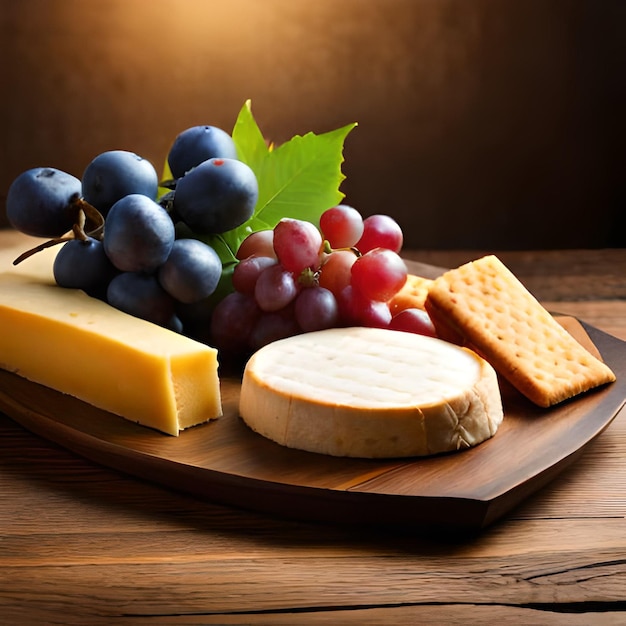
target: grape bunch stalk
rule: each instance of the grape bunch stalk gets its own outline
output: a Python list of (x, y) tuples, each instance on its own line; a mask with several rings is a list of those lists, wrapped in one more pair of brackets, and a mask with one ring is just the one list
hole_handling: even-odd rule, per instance
[[(291, 218), (282, 219), (273, 229), (253, 233), (244, 240), (236, 254), (239, 259), (232, 276), (233, 291), (216, 305), (210, 323), (210, 342), (227, 354), (248, 354), (271, 342), (301, 333), (337, 327), (360, 326), (390, 328), (432, 335), (432, 324), (420, 314), (403, 312), (401, 325), (395, 323), (388, 303), (406, 283), (408, 273), (406, 265), (399, 255), (403, 242), (402, 230), (395, 220), (385, 215), (372, 215), (364, 219), (356, 209), (347, 205), (339, 205), (326, 210), (321, 216), (319, 229), (312, 223)], [(415, 322), (407, 324), (408, 316), (414, 316)]]

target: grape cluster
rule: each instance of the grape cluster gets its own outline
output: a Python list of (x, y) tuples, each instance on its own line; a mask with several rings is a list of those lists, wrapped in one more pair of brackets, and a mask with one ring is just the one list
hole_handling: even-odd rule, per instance
[[(322, 213), (319, 229), (309, 222), (288, 218), (282, 219), (273, 229), (253, 233), (244, 240), (237, 253), (239, 261), (232, 275), (233, 291), (218, 303), (212, 315), (210, 339), (212, 344), (229, 354), (243, 354), (251, 352), (273, 341), (300, 333), (335, 327), (358, 326), (389, 328), (430, 334), (430, 323), (419, 313), (404, 313), (398, 324), (393, 317), (388, 302), (406, 284), (407, 268), (399, 254), (403, 241), (402, 229), (390, 216), (375, 214), (364, 219), (355, 208), (340, 204)], [(418, 321), (407, 324), (407, 316), (413, 316)]]
[[(423, 311), (407, 310), (393, 316), (388, 302), (405, 284), (408, 269), (399, 255), (404, 238), (399, 225), (389, 216), (375, 214), (364, 219), (355, 208), (342, 204), (325, 210), (318, 224), (284, 217), (271, 229), (252, 232), (239, 246), (236, 263), (223, 264), (217, 252), (202, 240), (207, 235), (221, 234), (245, 224), (253, 215), (258, 198), (258, 182), (251, 168), (239, 160), (231, 135), (213, 126), (195, 126), (177, 135), (166, 160), (172, 179), (160, 182), (150, 161), (125, 150), (111, 150), (98, 155), (86, 166), (81, 180), (54, 168), (35, 168), (20, 175), (11, 185), (7, 198), (7, 215), (14, 228), (33, 236), (51, 239), (20, 258), (49, 245), (63, 244), (55, 258), (52, 272), (59, 287), (81, 289), (125, 312), (214, 345), (227, 355), (244, 356), (272, 341), (295, 334), (341, 326), (387, 327), (430, 334), (433, 328)], [(159, 197), (160, 187), (167, 191)]]
[[(99, 154), (86, 166), (81, 180), (56, 168), (34, 168), (23, 173), (12, 182), (7, 198), (7, 217), (16, 229), (33, 236), (52, 239), (36, 249), (63, 243), (54, 261), (53, 272), (57, 285), (83, 290), (130, 314), (178, 331), (184, 331), (181, 315), (187, 306), (206, 301), (216, 290), (223, 274), (222, 262), (215, 250), (198, 238), (203, 235), (221, 233), (240, 226), (252, 216), (258, 197), (258, 184), (254, 172), (238, 158), (235, 145), (229, 133), (212, 126), (195, 126), (180, 133), (172, 144), (167, 161), (173, 179), (161, 182), (171, 190), (159, 199), (159, 181), (155, 168), (148, 160), (126, 150), (112, 150)], [(189, 237), (180, 237), (181, 224)]]

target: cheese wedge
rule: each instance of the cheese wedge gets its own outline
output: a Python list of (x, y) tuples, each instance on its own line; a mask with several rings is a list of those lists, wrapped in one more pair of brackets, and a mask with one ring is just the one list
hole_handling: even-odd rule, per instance
[(0, 273), (0, 367), (28, 379), (72, 396), (127, 419), (175, 436), (182, 430), (218, 417), (222, 414), (216, 350), (178, 334), (121, 312), (79, 290), (64, 289), (31, 271)]
[(284, 446), (335, 456), (375, 458), (421, 456), (464, 449), (477, 445), (494, 435), (503, 418), (503, 408), (495, 370), (474, 352), (434, 338), (391, 330), (367, 328), (340, 328), (309, 333), (277, 341), (262, 348), (251, 357), (244, 370), (239, 409), (242, 419), (252, 430)]

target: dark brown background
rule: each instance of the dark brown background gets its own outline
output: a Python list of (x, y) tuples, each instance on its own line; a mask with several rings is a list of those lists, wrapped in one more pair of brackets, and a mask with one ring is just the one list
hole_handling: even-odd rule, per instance
[(365, 213), (389, 213), (401, 222), (409, 247), (486, 249), (626, 246), (626, 175), (624, 107), (626, 3), (621, 0), (17, 0), (0, 0), (1, 85), (0, 224), (5, 224), (4, 202), (10, 182), (24, 169), (41, 165), (55, 166), (80, 176), (87, 163), (101, 151), (117, 148), (130, 149), (150, 159), (159, 170), (174, 136), (189, 125), (209, 123), (231, 130), (239, 108), (250, 97), (258, 123), (269, 138), (279, 142), (306, 131), (324, 132), (356, 120), (360, 125), (347, 139), (344, 168), (346, 200)]

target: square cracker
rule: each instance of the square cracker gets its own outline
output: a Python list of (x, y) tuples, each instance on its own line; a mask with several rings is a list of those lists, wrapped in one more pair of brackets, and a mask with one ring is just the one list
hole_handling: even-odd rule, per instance
[(615, 376), (609, 367), (590, 353), (565, 330), (496, 256), (489, 255), (448, 271), (434, 281), (429, 290), (425, 306), (441, 338), (470, 347), (490, 362), (499, 374), (537, 405), (548, 407), (595, 387), (615, 380)]
[(399, 292), (393, 296), (389, 303), (390, 312), (394, 315), (406, 309), (413, 308), (424, 309), (424, 305), (429, 289), (433, 282), (433, 280), (413, 274), (408, 274), (407, 279), (405, 284)]

